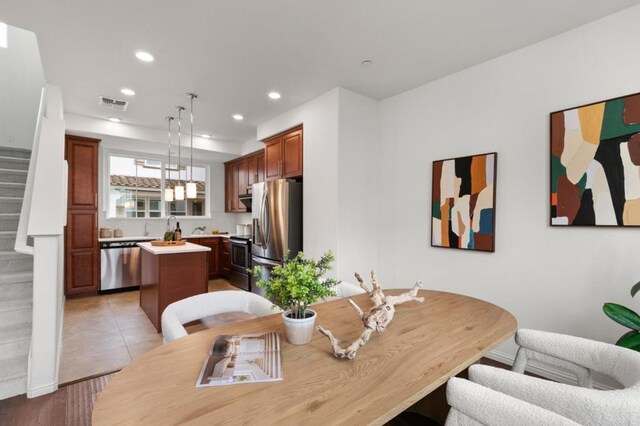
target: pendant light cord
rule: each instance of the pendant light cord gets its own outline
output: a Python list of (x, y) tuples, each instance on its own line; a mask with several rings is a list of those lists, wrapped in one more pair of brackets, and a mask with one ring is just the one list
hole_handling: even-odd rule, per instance
[[(168, 185), (170, 189), (171, 184), (170, 179), (171, 181), (171, 121), (175, 118), (171, 116), (167, 116), (166, 119), (168, 123), (168, 170), (167, 168), (168, 174)], [(164, 186), (167, 187), (167, 185)]]
[(181, 106), (177, 106), (176, 108), (178, 111), (178, 152), (179, 156), (178, 167), (178, 185), (182, 184), (181, 183), (181, 114), (182, 112), (185, 108)]
[(190, 98), (190, 119), (191, 123), (190, 134), (190, 182), (193, 182), (193, 124), (194, 120), (193, 111), (193, 102), (198, 96), (194, 93), (186, 93)]

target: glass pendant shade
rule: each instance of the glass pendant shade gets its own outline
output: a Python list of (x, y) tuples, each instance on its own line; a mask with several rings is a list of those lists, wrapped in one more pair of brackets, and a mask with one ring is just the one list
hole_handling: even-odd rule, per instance
[(174, 189), (175, 193), (175, 200), (184, 200), (185, 198), (185, 187), (181, 185), (176, 185)]
[(170, 202), (174, 200), (174, 198), (173, 189), (169, 188), (166, 188), (165, 191), (165, 201)]
[(188, 182), (186, 185), (186, 195), (188, 199), (193, 199), (197, 197), (197, 190), (196, 183), (194, 182)]

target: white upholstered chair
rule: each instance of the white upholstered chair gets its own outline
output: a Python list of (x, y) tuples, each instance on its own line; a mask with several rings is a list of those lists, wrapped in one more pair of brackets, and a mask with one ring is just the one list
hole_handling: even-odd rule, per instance
[(183, 324), (217, 314), (235, 312), (242, 312), (257, 316), (266, 316), (282, 311), (278, 308), (274, 308), (270, 301), (256, 294), (247, 292), (230, 290), (231, 291), (220, 291), (197, 295), (170, 304), (164, 311), (161, 319), (164, 342), (170, 342), (188, 335)]
[[(540, 409), (555, 415), (552, 420), (538, 422), (538, 424), (562, 425), (567, 424), (596, 425), (629, 425), (640, 424), (640, 353), (632, 350), (609, 344), (571, 336), (532, 330), (522, 329), (516, 333), (516, 341), (520, 347), (514, 365), (514, 372), (481, 365), (474, 365), (469, 368), (469, 380), (480, 386), (472, 388), (485, 399), (480, 406), (474, 406), (479, 403), (469, 393), (473, 389), (466, 385), (459, 385), (460, 379), (453, 379), (447, 387), (447, 394), (452, 410), (446, 424), (450, 426), (486, 424), (484, 425), (527, 424), (524, 419), (532, 415), (540, 415)], [(574, 386), (522, 375), (527, 363), (532, 358), (575, 372), (579, 383), (586, 387)], [(592, 370), (610, 376), (622, 385), (623, 389), (607, 391), (591, 389), (591, 374)], [(511, 411), (510, 416), (518, 416), (523, 420), (516, 423), (508, 423), (503, 416), (505, 396), (520, 401), (509, 406)], [(479, 410), (483, 413), (480, 419)]]
[(353, 284), (345, 282), (340, 282), (335, 286), (331, 288), (336, 294), (336, 296), (326, 298), (325, 301), (330, 301), (343, 298), (347, 298), (355, 296), (361, 294), (365, 293), (365, 290), (358, 285)]

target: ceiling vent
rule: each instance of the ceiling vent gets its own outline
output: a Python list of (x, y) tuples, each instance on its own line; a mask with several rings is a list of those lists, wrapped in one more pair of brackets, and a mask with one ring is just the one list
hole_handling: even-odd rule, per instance
[(99, 98), (99, 106), (106, 108), (115, 110), (120, 111), (126, 111), (128, 107), (129, 102), (101, 96)]

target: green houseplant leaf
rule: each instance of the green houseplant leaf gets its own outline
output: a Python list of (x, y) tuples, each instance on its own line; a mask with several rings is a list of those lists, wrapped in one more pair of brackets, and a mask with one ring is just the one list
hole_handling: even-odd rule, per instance
[(640, 281), (637, 283), (632, 287), (630, 292), (632, 297), (634, 297), (639, 290), (640, 292)]
[(640, 316), (636, 312), (621, 305), (613, 303), (605, 303), (603, 307), (604, 313), (613, 320), (618, 323), (633, 330), (640, 330)]
[(616, 345), (624, 347), (638, 351), (640, 351), (640, 332), (632, 330), (623, 335), (616, 343)]
[(258, 279), (257, 286), (264, 289), (266, 297), (285, 310), (290, 309), (290, 318), (304, 319), (310, 304), (314, 303), (319, 299), (337, 295), (332, 289), (339, 282), (333, 279), (323, 279), (324, 274), (332, 269), (331, 263), (335, 260), (332, 252), (328, 251), (317, 261), (305, 258), (304, 253), (300, 252), (292, 259), (287, 252), (285, 262), (281, 265), (275, 266), (271, 271), (269, 280), (262, 279), (260, 266), (247, 270)]

